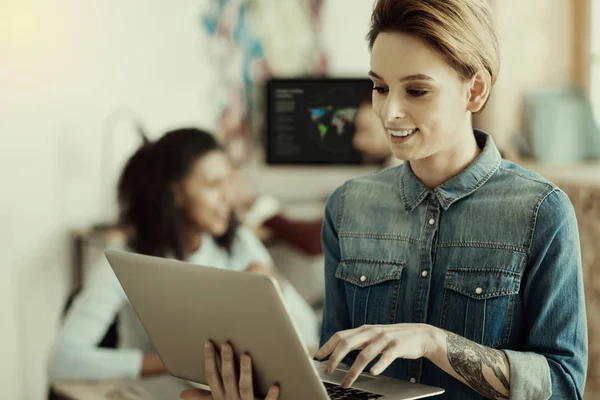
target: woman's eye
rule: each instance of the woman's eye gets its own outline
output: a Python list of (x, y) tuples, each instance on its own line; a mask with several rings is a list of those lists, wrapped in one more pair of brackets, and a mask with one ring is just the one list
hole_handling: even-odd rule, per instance
[(427, 94), (429, 92), (426, 90), (418, 90), (412, 89), (407, 91), (408, 94), (413, 97), (421, 97)]
[(380, 94), (384, 94), (387, 93), (388, 89), (384, 87), (379, 86), (375, 86), (374, 88), (373, 86), (373, 91), (375, 91)]

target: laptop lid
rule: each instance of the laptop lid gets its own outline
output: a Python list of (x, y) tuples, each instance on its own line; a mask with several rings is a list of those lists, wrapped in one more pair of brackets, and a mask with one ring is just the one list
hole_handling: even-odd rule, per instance
[(264, 396), (272, 384), (277, 383), (281, 386), (280, 399), (328, 399), (326, 392), (299, 336), (274, 279), (262, 275), (200, 266), (175, 260), (147, 256), (115, 250), (107, 250), (105, 254), (121, 285), (168, 372), (174, 376), (202, 384), (207, 384), (204, 373), (204, 344), (209, 339), (218, 346), (227, 342), (233, 345), (238, 359), (241, 354), (248, 353), (253, 359), (256, 393)]

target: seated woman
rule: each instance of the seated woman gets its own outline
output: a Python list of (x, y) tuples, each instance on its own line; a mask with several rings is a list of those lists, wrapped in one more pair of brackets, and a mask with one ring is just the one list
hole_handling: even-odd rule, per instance
[(354, 120), (355, 132), (353, 139), (353, 146), (361, 155), (363, 159), (367, 162), (379, 165), (382, 169), (400, 164), (403, 162), (395, 157), (390, 148), (388, 139), (388, 135), (382, 122), (374, 110), (371, 95), (360, 104)]
[[(127, 250), (154, 256), (174, 258), (205, 266), (255, 272), (277, 276), (269, 254), (262, 244), (249, 230), (237, 226), (233, 211), (233, 193), (230, 164), (220, 145), (209, 133), (190, 128), (171, 131), (154, 143), (146, 143), (128, 161), (119, 180), (118, 195), (120, 210), (120, 221), (128, 231)], [(128, 378), (163, 373), (164, 369), (119, 283), (106, 261), (102, 261), (92, 272), (82, 291), (74, 301), (66, 317), (64, 325), (56, 340), (49, 362), (50, 381)], [(309, 306), (290, 285), (278, 277), (286, 300), (303, 338), (308, 346), (317, 344), (319, 321)], [(98, 348), (99, 343), (117, 315), (119, 340), (117, 349)]]

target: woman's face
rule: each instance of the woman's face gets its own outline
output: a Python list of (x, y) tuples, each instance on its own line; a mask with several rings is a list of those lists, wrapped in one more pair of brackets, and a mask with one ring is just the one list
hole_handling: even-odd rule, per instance
[(425, 159), (444, 152), (451, 154), (456, 151), (460, 151), (466, 135), (470, 133), (470, 115), (468, 108), (471, 96), (470, 83), (463, 80), (453, 68), (434, 49), (419, 38), (401, 33), (380, 33), (375, 40), (371, 54), (371, 70), (369, 74), (374, 84), (373, 101), (373, 108), (383, 123), (392, 152), (399, 159), (412, 161)]
[(176, 205), (184, 214), (190, 226), (194, 229), (206, 232), (216, 237), (223, 235), (227, 230), (233, 210), (233, 198), (231, 182), (231, 166), (225, 154), (221, 150), (216, 150), (203, 155), (194, 162), (187, 176), (173, 187)]

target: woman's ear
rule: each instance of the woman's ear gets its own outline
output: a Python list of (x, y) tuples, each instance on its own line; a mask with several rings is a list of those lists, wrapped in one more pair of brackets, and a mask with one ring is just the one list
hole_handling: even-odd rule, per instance
[(476, 113), (482, 109), (486, 102), (489, 96), (490, 90), (490, 86), (484, 74), (479, 70), (471, 79), (468, 85), (469, 90), (467, 106), (467, 110), (471, 111), (472, 113)]

